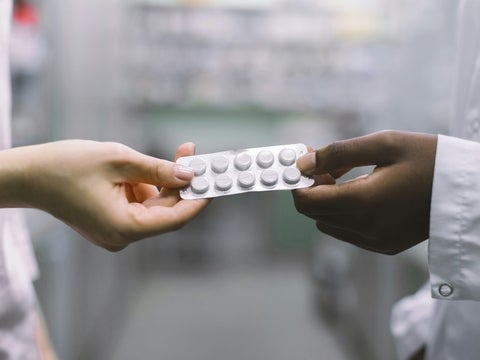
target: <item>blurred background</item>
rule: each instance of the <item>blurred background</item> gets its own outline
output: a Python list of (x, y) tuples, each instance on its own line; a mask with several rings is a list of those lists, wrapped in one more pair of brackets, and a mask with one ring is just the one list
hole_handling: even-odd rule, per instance
[[(302, 142), (317, 148), (336, 140), (387, 128), (446, 133), (450, 114), (454, 56), (455, 0), (26, 0), (16, 2), (12, 39), (13, 137), (16, 146), (69, 138), (118, 141), (155, 156), (172, 159), (177, 145), (188, 140), (197, 143), (197, 153)], [(313, 223), (295, 212), (290, 192), (272, 192), (220, 198), (183, 230), (129, 246), (121, 253), (111, 254), (86, 242), (62, 223), (37, 210), (26, 211), (42, 275), (36, 286), (54, 345), (61, 359), (138, 359), (187, 360), (394, 359), (395, 353), (388, 326), (392, 303), (416, 290), (427, 278), (425, 243), (395, 257), (372, 254), (318, 233)], [(359, 169), (351, 177), (369, 169)]]

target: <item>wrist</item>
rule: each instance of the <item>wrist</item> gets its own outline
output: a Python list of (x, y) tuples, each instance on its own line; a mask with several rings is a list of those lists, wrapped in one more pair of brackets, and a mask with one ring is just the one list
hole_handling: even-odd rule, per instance
[(0, 151), (0, 208), (15, 207), (34, 207), (35, 205), (32, 200), (36, 191), (36, 177), (41, 177), (41, 173), (34, 171), (35, 158), (39, 152), (36, 145), (32, 146), (20, 147)]

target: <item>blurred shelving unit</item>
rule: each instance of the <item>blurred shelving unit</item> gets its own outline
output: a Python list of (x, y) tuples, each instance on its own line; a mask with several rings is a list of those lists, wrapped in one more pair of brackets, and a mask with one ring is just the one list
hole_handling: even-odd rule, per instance
[(331, 109), (350, 111), (365, 101), (363, 94), (367, 88), (371, 89), (375, 84), (374, 76), (388, 54), (390, 43), (378, 28), (383, 25), (378, 18), (366, 15), (355, 22), (346, 15), (342, 16), (321, 5), (297, 6), (293, 3), (284, 5), (256, 6), (249, 4), (243, 7), (227, 6), (175, 6), (157, 1), (136, 1), (129, 4), (125, 13), (125, 44), (124, 81), (120, 89), (125, 101), (135, 107), (207, 105), (211, 107), (229, 109), (241, 107), (250, 107), (278, 111), (319, 113)]

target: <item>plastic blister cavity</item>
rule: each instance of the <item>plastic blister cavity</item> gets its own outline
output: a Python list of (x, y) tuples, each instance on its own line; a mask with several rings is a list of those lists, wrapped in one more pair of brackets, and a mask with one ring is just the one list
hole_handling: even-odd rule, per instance
[(248, 192), (252, 192), (280, 190), (288, 190), (308, 187), (314, 184), (314, 179), (302, 175), (296, 166), (296, 160), (308, 151), (304, 144), (285, 145), (227, 151), (207, 154), (181, 157), (176, 162), (194, 169), (195, 175), (189, 187), (181, 190), (180, 194), (183, 199), (211, 198)]

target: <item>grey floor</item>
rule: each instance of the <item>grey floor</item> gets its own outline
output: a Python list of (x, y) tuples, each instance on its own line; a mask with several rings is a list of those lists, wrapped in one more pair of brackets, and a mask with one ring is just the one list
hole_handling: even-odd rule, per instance
[(213, 271), (207, 274), (168, 274), (156, 275), (146, 280), (132, 306), (129, 319), (113, 356), (114, 360), (149, 359), (176, 360), (248, 360), (253, 359), (270, 360), (311, 360), (316, 359), (343, 360), (347, 359), (332, 334), (314, 315), (308, 278), (302, 266), (289, 264), (237, 270)]

